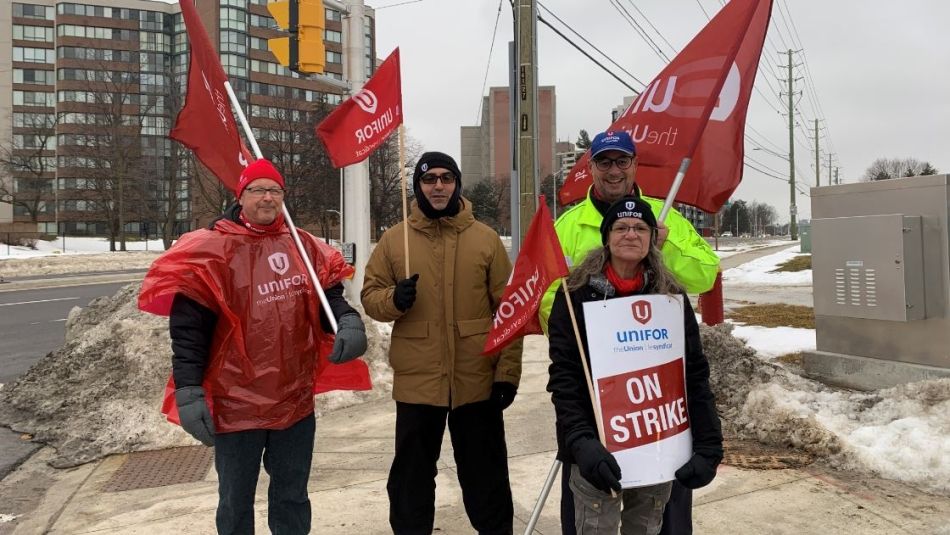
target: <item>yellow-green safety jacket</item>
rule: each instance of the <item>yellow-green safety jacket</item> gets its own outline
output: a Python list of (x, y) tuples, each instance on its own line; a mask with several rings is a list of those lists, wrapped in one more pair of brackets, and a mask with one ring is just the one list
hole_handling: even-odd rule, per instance
[[(709, 245), (697, 232), (690, 222), (674, 209), (670, 209), (664, 222), (670, 232), (661, 250), (665, 264), (689, 294), (704, 293), (713, 287), (719, 267), (719, 258)], [(592, 202), (589, 189), (587, 198), (561, 215), (554, 224), (561, 246), (570, 266), (578, 266), (591, 250), (602, 246), (600, 228), (603, 217)], [(539, 319), (546, 333), (549, 317), (556, 293), (561, 285), (558, 280), (544, 293), (539, 310)], [(658, 216), (663, 206), (663, 200), (644, 196), (654, 213)]]

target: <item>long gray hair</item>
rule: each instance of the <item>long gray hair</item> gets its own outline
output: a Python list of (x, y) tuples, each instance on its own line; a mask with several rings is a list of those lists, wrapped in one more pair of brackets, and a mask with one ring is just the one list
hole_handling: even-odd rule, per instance
[[(648, 290), (652, 293), (672, 295), (682, 293), (684, 290), (663, 262), (662, 254), (655, 244), (651, 244), (648, 253), (640, 262), (647, 280)], [(568, 290), (573, 291), (586, 285), (592, 276), (603, 274), (605, 266), (609, 262), (611, 257), (608, 244), (603, 247), (590, 251), (582, 263), (575, 267), (568, 276), (567, 283)]]

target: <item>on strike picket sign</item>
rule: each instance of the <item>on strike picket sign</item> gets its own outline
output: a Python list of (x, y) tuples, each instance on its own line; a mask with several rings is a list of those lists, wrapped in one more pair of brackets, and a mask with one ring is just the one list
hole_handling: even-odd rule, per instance
[(607, 449), (615, 456), (622, 470), (621, 484), (624, 488), (639, 487), (673, 480), (675, 471), (691, 458), (692, 446), (685, 387), (685, 343), (683, 301), (681, 296), (653, 295), (639, 295), (584, 304), (591, 363), (591, 373), (595, 388), (595, 409), (601, 412)]

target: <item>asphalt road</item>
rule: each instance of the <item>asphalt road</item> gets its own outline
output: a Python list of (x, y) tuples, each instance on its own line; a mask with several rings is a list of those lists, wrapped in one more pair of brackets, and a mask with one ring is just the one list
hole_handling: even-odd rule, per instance
[(128, 282), (111, 282), (106, 283), (56, 287), (52, 288), (15, 290), (0, 292), (0, 384), (9, 383), (27, 371), (32, 364), (64, 343), (64, 324), (69, 311), (76, 306), (83, 307), (96, 297), (112, 295)]

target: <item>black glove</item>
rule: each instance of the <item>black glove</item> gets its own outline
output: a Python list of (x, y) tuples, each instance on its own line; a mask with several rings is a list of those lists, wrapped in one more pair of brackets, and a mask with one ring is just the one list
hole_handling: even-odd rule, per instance
[(413, 306), (416, 296), (416, 283), (420, 274), (414, 274), (409, 278), (401, 280), (396, 284), (393, 295), (393, 302), (396, 308), (402, 312), (406, 311)]
[(697, 489), (708, 485), (716, 477), (716, 469), (723, 455), (706, 454), (696, 451), (686, 463), (675, 472), (676, 479), (684, 486), (690, 489)]
[(610, 493), (611, 489), (618, 492), (622, 490), (620, 481), (621, 470), (614, 456), (595, 438), (579, 439), (573, 446), (573, 455), (581, 475), (594, 487), (606, 493)]
[(205, 394), (202, 386), (189, 386), (176, 389), (175, 395), (181, 427), (193, 437), (207, 446), (214, 446), (215, 428), (205, 398)]
[(364, 354), (367, 348), (367, 339), (363, 322), (358, 313), (347, 313), (338, 319), (338, 327), (332, 351), (328, 357), (329, 361), (335, 364), (341, 364), (354, 359)]
[(517, 393), (517, 387), (511, 383), (502, 381), (493, 383), (490, 398), (502, 411), (506, 409), (512, 404)]

